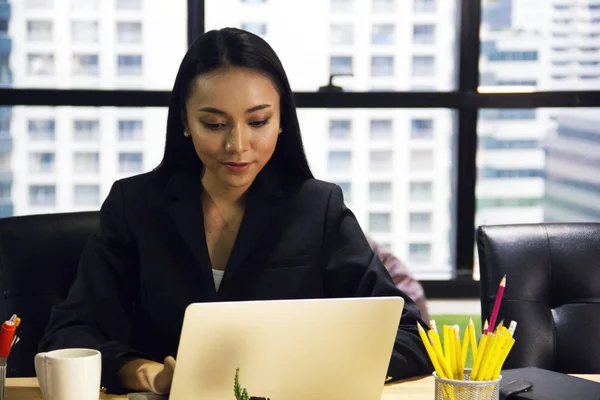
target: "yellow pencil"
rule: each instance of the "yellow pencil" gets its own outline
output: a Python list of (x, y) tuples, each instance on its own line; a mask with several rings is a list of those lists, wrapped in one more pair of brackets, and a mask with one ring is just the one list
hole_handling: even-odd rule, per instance
[(461, 359), (463, 367), (464, 368), (466, 368), (466, 361), (468, 353), (470, 334), (470, 327), (467, 327), (464, 332), (461, 350)]
[(480, 366), (478, 371), (475, 376), (474, 380), (483, 380), (483, 375), (488, 367), (488, 363), (490, 362), (497, 340), (497, 336), (491, 332), (489, 335), (488, 342), (485, 347)]
[(480, 340), (477, 351), (477, 356), (474, 361), (473, 366), (473, 368), (471, 372), (470, 380), (475, 380), (476, 377), (479, 371), (481, 365), (484, 352), (488, 339), (488, 334), (483, 334)]
[(468, 328), (467, 328), (469, 333), (470, 343), (472, 355), (473, 364), (472, 367), (474, 366), (474, 362), (476, 358), (477, 354), (477, 341), (475, 333), (474, 324), (472, 318), (470, 318)]
[(417, 322), (418, 331), (421, 338), (428, 354), (436, 372), (441, 378), (448, 379), (448, 378), (442, 369), (436, 357), (430, 342), (424, 330), (421, 325)]
[(451, 346), (450, 341), (449, 326), (447, 325), (443, 325), (443, 345), (444, 353), (446, 364), (449, 368), (450, 378), (451, 380), (454, 375), (453, 364), (451, 354)]
[(450, 369), (446, 364), (439, 336), (432, 329), (428, 333), (429, 337), (434, 353), (437, 357), (437, 359), (443, 371), (446, 376), (450, 376)]
[(504, 348), (501, 352), (499, 356), (499, 362), (498, 362), (492, 375), (492, 379), (497, 379), (499, 376), (503, 365), (515, 342), (515, 339), (511, 337), (506, 344)]
[(456, 361), (457, 367), (457, 375), (456, 379), (463, 380), (464, 378), (464, 364), (462, 356), (462, 352), (460, 336), (460, 328), (457, 324), (454, 327), (455, 334), (455, 338), (454, 342), (455, 346)]
[(490, 380), (495, 379), (494, 374), (500, 361), (500, 357), (508, 342), (512, 338), (507, 334), (501, 334), (498, 338), (490, 363), (483, 376), (483, 380)]

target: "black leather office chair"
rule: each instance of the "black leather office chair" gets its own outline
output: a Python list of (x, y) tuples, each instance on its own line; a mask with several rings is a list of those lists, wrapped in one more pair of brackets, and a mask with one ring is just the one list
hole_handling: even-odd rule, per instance
[(515, 320), (518, 324), (515, 336), (516, 342), (505, 364), (505, 368), (533, 366), (565, 373), (600, 373), (600, 223), (573, 223), (569, 224), (540, 224), (493, 226), (481, 226), (476, 233), (481, 275), (481, 295), (482, 315), (484, 319), (490, 316), (498, 287), (503, 275), (507, 274), (507, 282), (497, 322)]
[(7, 375), (13, 377), (22, 377), (35, 376), (34, 357), (48, 321), (51, 309), (55, 304), (64, 300), (75, 277), (80, 255), (91, 233), (97, 228), (99, 216), (97, 212), (73, 213), (25, 216), (0, 219), (0, 318), (5, 319), (16, 313), (23, 319), (19, 328), (20, 342), (14, 347), (9, 359)]

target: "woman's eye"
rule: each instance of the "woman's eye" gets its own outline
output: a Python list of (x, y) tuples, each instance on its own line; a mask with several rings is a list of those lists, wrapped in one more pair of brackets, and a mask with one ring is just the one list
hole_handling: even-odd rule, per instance
[(204, 122), (202, 123), (204, 127), (210, 130), (217, 130), (221, 129), (226, 125), (222, 124), (218, 124), (204, 123)]
[(269, 122), (270, 118), (267, 118), (267, 119), (260, 121), (251, 122), (250, 125), (254, 127), (260, 127), (265, 125)]

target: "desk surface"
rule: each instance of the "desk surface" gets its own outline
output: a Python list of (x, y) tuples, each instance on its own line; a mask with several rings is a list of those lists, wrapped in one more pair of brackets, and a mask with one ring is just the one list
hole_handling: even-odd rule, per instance
[[(381, 400), (409, 399), (414, 400), (429, 400), (433, 398), (434, 388), (434, 384), (433, 377), (427, 376), (428, 377), (418, 378), (401, 382), (385, 386)], [(5, 396), (5, 400), (42, 400), (41, 394), (39, 388), (36, 378), (8, 378)], [(102, 400), (126, 400), (127, 396), (121, 396), (107, 395), (103, 394), (100, 398)], [(573, 375), (583, 378), (595, 381), (600, 383), (600, 375)]]

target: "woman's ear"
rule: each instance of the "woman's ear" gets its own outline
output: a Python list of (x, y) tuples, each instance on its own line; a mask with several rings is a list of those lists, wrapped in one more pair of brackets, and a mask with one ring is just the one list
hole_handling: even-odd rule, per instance
[(184, 130), (184, 132), (189, 132), (189, 130), (187, 118), (187, 113), (184, 104), (184, 108), (181, 111), (181, 120)]

